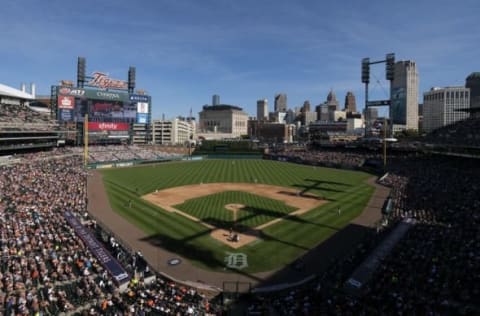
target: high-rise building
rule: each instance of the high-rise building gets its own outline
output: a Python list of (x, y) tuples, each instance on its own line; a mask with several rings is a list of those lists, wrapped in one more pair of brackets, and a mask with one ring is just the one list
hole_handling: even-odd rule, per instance
[(480, 72), (472, 72), (466, 79), (466, 88), (470, 88), (470, 107), (473, 111), (472, 112), (472, 116), (476, 117), (480, 117)]
[(444, 88), (433, 88), (429, 91), (424, 93), (423, 114), (423, 130), (426, 132), (430, 132), (436, 129), (453, 123), (465, 119), (469, 117), (470, 99), (470, 89), (463, 87), (446, 87)]
[(308, 100), (304, 101), (302, 109), (302, 112), (309, 112), (311, 111), (310, 107), (311, 108), (310, 102), (311, 101)]
[(268, 100), (266, 99), (259, 99), (261, 100), (257, 100), (257, 120), (259, 121), (263, 121), (268, 120)]
[(212, 105), (215, 106), (220, 105), (220, 96), (216, 94), (212, 96)]
[(391, 96), (390, 117), (394, 126), (393, 129), (400, 130), (405, 129), (418, 130), (418, 89), (419, 85), (418, 74), (415, 61), (400, 61), (395, 63), (394, 72), (394, 79), (391, 85)]
[(277, 112), (286, 112), (287, 110), (287, 95), (285, 94), (276, 94), (274, 100), (274, 111)]
[(337, 111), (338, 109), (339, 103), (333, 90), (330, 90), (329, 94), (328, 94), (326, 103), (328, 106), (329, 111)]
[(356, 112), (356, 99), (354, 94), (350, 91), (348, 91), (345, 98), (345, 110), (347, 113), (351, 113)]

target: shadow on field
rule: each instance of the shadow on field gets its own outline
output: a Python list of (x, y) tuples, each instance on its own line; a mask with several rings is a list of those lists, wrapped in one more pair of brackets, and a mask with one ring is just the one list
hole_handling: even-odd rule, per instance
[(186, 259), (200, 262), (212, 269), (225, 271), (226, 272), (233, 272), (254, 280), (258, 282), (263, 282), (263, 279), (255, 276), (255, 275), (240, 270), (227, 267), (224, 261), (217, 258), (213, 252), (209, 250), (200, 248), (196, 245), (189, 244), (189, 242), (204, 234), (209, 234), (209, 230), (202, 233), (180, 239), (175, 239), (164, 234), (160, 233), (140, 239), (141, 241), (150, 243), (152, 245), (166, 250), (172, 253), (176, 253)]
[(299, 193), (302, 195), (308, 195), (306, 194), (308, 191), (315, 190), (320, 191), (341, 192), (345, 192), (342, 190), (340, 190), (324, 187), (321, 186), (325, 184), (328, 185), (348, 186), (352, 186), (349, 184), (332, 181), (327, 181), (316, 179), (310, 179), (306, 178), (308, 179), (304, 179), (304, 181), (311, 182), (313, 183), (309, 185), (307, 184), (295, 184), (292, 186), (298, 187), (304, 189)]
[(317, 223), (310, 221), (304, 219), (299, 216), (267, 209), (259, 208), (248, 207), (242, 209), (241, 212), (245, 212), (249, 214), (238, 218), (236, 222), (227, 220), (220, 220), (220, 219), (211, 217), (201, 218), (201, 220), (216, 227), (225, 229), (229, 229), (234, 226), (237, 227), (236, 229), (241, 232), (245, 232), (253, 229), (252, 225), (247, 224), (249, 220), (258, 216), (266, 216), (270, 219), (255, 224), (255, 226), (258, 226), (276, 219), (281, 218), (285, 221), (290, 221), (298, 223), (315, 225), (316, 226), (323, 227), (335, 230), (338, 230), (338, 228), (333, 226)]
[[(328, 268), (338, 260), (352, 255), (366, 237), (375, 235), (375, 230), (371, 228), (355, 224), (349, 224), (344, 228), (336, 232), (329, 238), (292, 262), (291, 264), (280, 270), (279, 270), (259, 284), (258, 287), (269, 286), (282, 283), (290, 283), (298, 281), (312, 275), (320, 276), (325, 273), (328, 273)], [(351, 262), (352, 270), (357, 266), (358, 262)]]
[(141, 239), (141, 241), (146, 241), (155, 246), (160, 247), (169, 251), (173, 253), (177, 253), (188, 259), (201, 261), (207, 263), (209, 267), (214, 268), (219, 268), (224, 267), (224, 263), (216, 258), (215, 257), (213, 252), (205, 249), (202, 249), (197, 246), (190, 244), (191, 241), (201, 236), (202, 235), (209, 234), (209, 229), (199, 234), (194, 235), (196, 236), (189, 236), (180, 239), (176, 239), (161, 233), (146, 237)]
[(298, 196), (304, 198), (312, 199), (317, 200), (322, 200), (322, 198), (316, 195), (311, 194), (307, 194), (299, 192), (298, 193), (294, 192), (284, 191), (278, 191), (279, 194), (282, 194), (292, 196)]

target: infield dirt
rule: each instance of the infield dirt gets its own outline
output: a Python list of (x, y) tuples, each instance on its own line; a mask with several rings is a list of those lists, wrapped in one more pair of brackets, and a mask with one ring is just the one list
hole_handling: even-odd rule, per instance
[[(167, 211), (177, 213), (203, 225), (209, 228), (211, 237), (233, 248), (239, 248), (258, 239), (259, 233), (262, 229), (274, 224), (288, 217), (300, 215), (325, 203), (326, 201), (315, 195), (302, 192), (298, 190), (277, 186), (263, 184), (241, 183), (207, 183), (170, 188), (154, 192), (141, 197)], [(218, 228), (195, 217), (179, 210), (172, 206), (184, 203), (187, 200), (225, 191), (243, 191), (281, 201), (288, 205), (295, 207), (297, 210), (291, 213), (258, 226), (250, 230), (239, 232), (232, 232), (239, 235), (239, 241), (231, 241), (231, 232), (224, 229)], [(226, 204), (226, 211), (238, 212), (244, 205), (240, 205)]]

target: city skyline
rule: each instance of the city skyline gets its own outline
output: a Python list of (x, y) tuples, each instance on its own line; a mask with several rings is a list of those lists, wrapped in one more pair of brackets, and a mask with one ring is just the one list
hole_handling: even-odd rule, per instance
[[(406, 2), (392, 4), (380, 2), (338, 4), (333, 2), (245, 1), (184, 1), (180, 2), (158, 1), (147, 1), (135, 6), (126, 1), (85, 1), (81, 3), (19, 1), (2, 4), (3, 17), (0, 22), (3, 42), (8, 44), (0, 52), (2, 63), (0, 82), (18, 89), (22, 83), (35, 82), (38, 94), (50, 94), (50, 86), (64, 79), (76, 81), (76, 62), (78, 56), (86, 57), (88, 74), (97, 71), (107, 72), (112, 78), (126, 80), (129, 65), (137, 68), (137, 88), (143, 89), (153, 97), (153, 118), (187, 116), (191, 108), (196, 118), (204, 104), (209, 104), (213, 95), (218, 93), (222, 103), (241, 106), (250, 116), (255, 116), (257, 100), (265, 98), (269, 100), (269, 111), (273, 111), (274, 95), (284, 92), (288, 98), (287, 108), (301, 107), (305, 100), (309, 100), (312, 108), (325, 101), (331, 89), (342, 103), (348, 90), (354, 92), (358, 112), (364, 108), (364, 87), (360, 79), (361, 59), (382, 60), (387, 53), (395, 52), (397, 61), (410, 60), (417, 62), (419, 77), (419, 103), (424, 92), (435, 86), (465, 85), (465, 78), (479, 66), (468, 62), (475, 59), (480, 35), (467, 31), (476, 29), (476, 13), (480, 8), (476, 1), (463, 1), (460, 7), (462, 15), (451, 15), (451, 2), (444, 1)], [(370, 99), (384, 99), (388, 97), (388, 83), (385, 79), (385, 65), (371, 66)]]

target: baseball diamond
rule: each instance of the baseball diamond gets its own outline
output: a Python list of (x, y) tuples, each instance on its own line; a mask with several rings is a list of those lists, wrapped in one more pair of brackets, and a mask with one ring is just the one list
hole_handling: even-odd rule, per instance
[[(363, 212), (375, 189), (368, 180), (372, 176), (363, 172), (315, 167), (276, 161), (260, 160), (211, 160), (203, 161), (173, 162), (130, 168), (107, 169), (93, 173), (90, 197), (96, 200), (107, 193), (110, 207), (100, 212), (93, 204), (89, 207), (93, 214), (106, 224), (134, 249), (141, 249), (151, 264), (170, 276), (182, 280), (199, 281), (219, 286), (223, 280), (244, 278), (254, 283), (260, 282), (263, 278), (289, 266), (299, 258), (307, 255), (324, 241), (346, 226)], [(226, 265), (226, 254), (243, 253), (245, 263), (236, 268)], [(168, 266), (167, 261), (173, 257), (182, 257), (182, 265)], [(193, 277), (185, 269), (196, 271)], [(100, 180), (103, 176), (104, 192)], [(340, 206), (342, 210), (341, 215), (337, 211)]]

